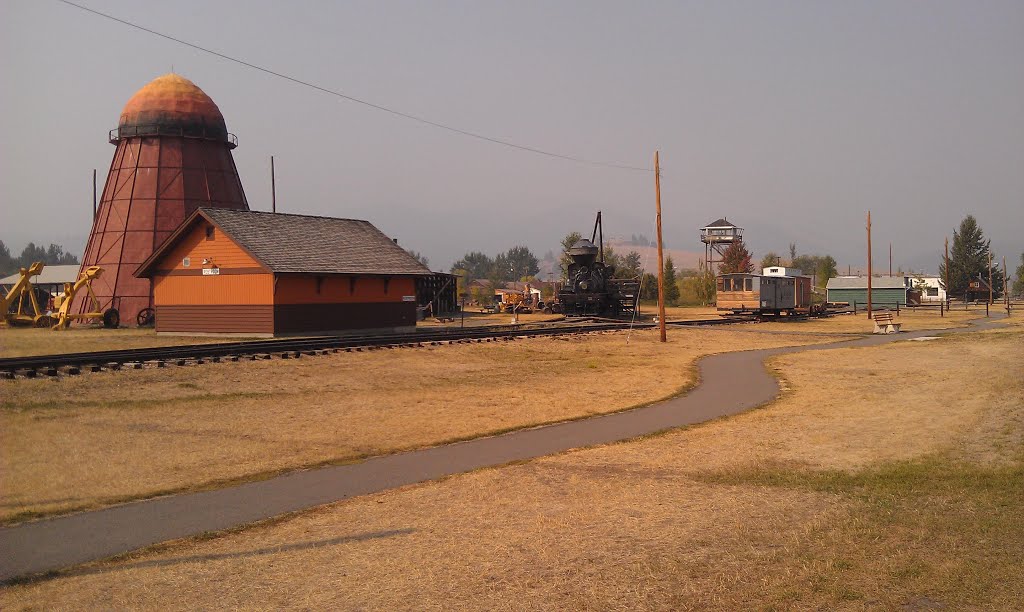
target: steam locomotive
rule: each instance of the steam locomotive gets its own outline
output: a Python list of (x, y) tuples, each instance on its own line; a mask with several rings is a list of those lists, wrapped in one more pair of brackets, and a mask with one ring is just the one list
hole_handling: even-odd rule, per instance
[[(637, 279), (614, 279), (614, 266), (605, 263), (603, 243), (603, 229), (600, 212), (598, 212), (591, 240), (582, 239), (573, 244), (568, 253), (572, 260), (567, 272), (567, 282), (558, 293), (558, 301), (556, 305), (559, 311), (569, 315), (578, 315), (619, 316), (625, 313), (631, 313), (635, 310), (639, 294), (639, 283)], [(595, 245), (594, 240), (600, 236), (600, 242)]]

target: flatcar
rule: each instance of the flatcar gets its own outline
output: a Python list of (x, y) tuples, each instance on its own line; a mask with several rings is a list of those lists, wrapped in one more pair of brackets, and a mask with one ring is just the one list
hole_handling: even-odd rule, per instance
[(717, 310), (768, 316), (811, 312), (812, 308), (811, 288), (812, 278), (797, 271), (769, 272), (780, 268), (765, 269), (766, 274), (739, 273), (722, 274), (717, 277)]

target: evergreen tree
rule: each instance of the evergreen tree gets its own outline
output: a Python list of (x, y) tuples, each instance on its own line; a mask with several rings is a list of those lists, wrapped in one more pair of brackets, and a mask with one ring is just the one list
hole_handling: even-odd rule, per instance
[[(948, 278), (950, 283), (947, 292), (952, 296), (964, 296), (970, 281), (980, 279), (987, 283), (988, 279), (990, 247), (990, 241), (985, 239), (982, 230), (973, 215), (967, 215), (962, 221), (958, 230), (954, 230), (953, 240), (950, 249)], [(1002, 271), (993, 266), (992, 276), (994, 295), (999, 295), (999, 289), (1002, 285)], [(944, 256), (939, 267), (939, 275), (944, 289), (947, 270)]]
[(34, 242), (29, 242), (24, 248), (18, 258), (19, 267), (23, 267), (27, 268), (32, 263), (36, 261), (43, 261), (45, 264), (46, 254), (47, 256), (46, 249), (41, 246), (37, 246)]
[(0, 276), (7, 276), (16, 272), (18, 272), (18, 267), (17, 262), (11, 255), (9, 248), (0, 239)]
[(745, 246), (741, 240), (737, 240), (730, 245), (723, 254), (722, 262), (719, 267), (719, 274), (736, 273), (749, 273), (753, 272), (752, 255), (747, 250)]
[(44, 263), (50, 265), (71, 265), (80, 263), (78, 258), (71, 253), (67, 253), (62, 246), (52, 243), (46, 248), (46, 253), (43, 259)]
[(658, 279), (657, 275), (650, 273), (643, 273), (641, 280), (640, 299), (646, 301), (656, 301), (658, 298)]
[(45, 248), (32, 242), (28, 243), (17, 258), (12, 258), (8, 248), (0, 241), (0, 270), (10, 270), (3, 275), (17, 273), (19, 268), (27, 268), (33, 263), (38, 261), (46, 265), (78, 265), (79, 261), (78, 257), (71, 253), (65, 251), (62, 246), (52, 243)]
[(671, 256), (665, 260), (664, 275), (664, 297), (666, 305), (674, 306), (678, 305), (680, 294), (679, 288), (677, 284), (676, 271)]
[(1021, 264), (1016, 269), (1015, 274), (1016, 278), (1012, 286), (1012, 291), (1015, 296), (1019, 296), (1024, 295), (1024, 253), (1021, 254)]
[(696, 290), (697, 298), (701, 305), (708, 305), (714, 303), (717, 298), (717, 286), (715, 274), (702, 260), (699, 265)]
[(619, 278), (639, 278), (642, 271), (641, 255), (635, 251), (630, 251), (623, 259), (622, 264), (620, 269), (616, 270), (616, 276)]

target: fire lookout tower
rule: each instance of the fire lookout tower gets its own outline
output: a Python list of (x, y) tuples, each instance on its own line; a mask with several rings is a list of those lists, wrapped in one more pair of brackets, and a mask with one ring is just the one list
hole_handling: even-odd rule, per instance
[(701, 241), (705, 246), (705, 265), (708, 270), (714, 271), (713, 266), (721, 262), (725, 251), (731, 244), (742, 241), (743, 228), (738, 227), (729, 222), (725, 218), (721, 218), (700, 229), (701, 235)]

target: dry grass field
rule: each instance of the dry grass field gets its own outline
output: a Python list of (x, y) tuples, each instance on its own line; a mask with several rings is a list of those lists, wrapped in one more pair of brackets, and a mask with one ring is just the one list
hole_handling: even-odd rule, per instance
[(0, 594), (0, 608), (144, 608), (537, 609), (909, 609), (1018, 609), (1024, 597), (1024, 381), (1024, 329), (1018, 324), (1003, 330), (930, 341), (787, 355), (772, 360), (787, 385), (782, 399), (766, 407), (730, 418), (637, 441), (574, 452), (350, 500), (233, 533), (170, 544), (33, 583), (9, 587)]
[(127, 349), (230, 341), (238, 340), (207, 336), (200, 337), (184, 336), (157, 336), (153, 329), (140, 329), (136, 328), (111, 330), (100, 328), (79, 327), (58, 332), (49, 330), (20, 327), (0, 327), (0, 357), (18, 357), (23, 356)]
[[(871, 334), (873, 330), (873, 322), (867, 318), (866, 313), (860, 312), (856, 314), (842, 314), (825, 318), (805, 320), (788, 320), (781, 318), (776, 321), (768, 321), (757, 324), (757, 329), (779, 331), (807, 331), (837, 333)], [(902, 331), (917, 331), (929, 329), (948, 329), (966, 326), (969, 320), (984, 320), (984, 309), (979, 310), (975, 309), (970, 311), (954, 310), (941, 317), (937, 310), (919, 310), (915, 311), (901, 310), (898, 316), (894, 316), (894, 322), (902, 324)]]
[[(709, 353), (828, 341), (827, 337), (743, 334), (717, 330), (674, 330), (670, 344), (660, 344), (652, 331), (620, 333), (576, 337), (526, 339), (512, 342), (372, 351), (288, 360), (211, 364), (193, 367), (137, 370), (50, 379), (0, 381), (0, 521), (6, 522), (45, 514), (106, 505), (125, 500), (270, 475), (288, 469), (339, 462), (632, 407), (676, 394), (693, 382), (692, 364), (698, 357)], [(566, 391), (568, 382), (586, 395)]]

